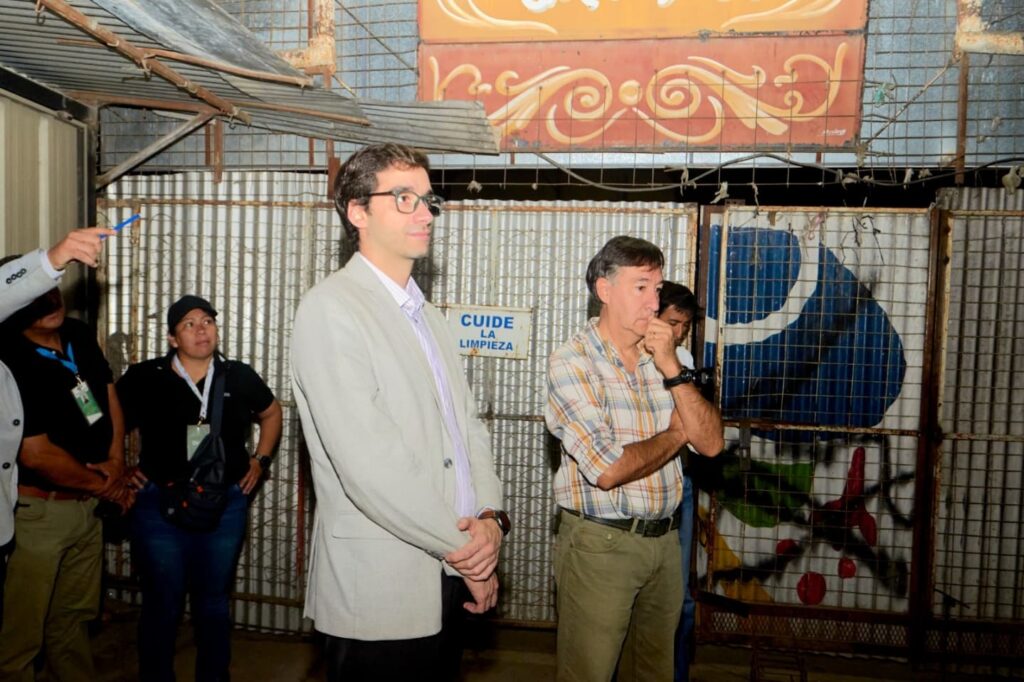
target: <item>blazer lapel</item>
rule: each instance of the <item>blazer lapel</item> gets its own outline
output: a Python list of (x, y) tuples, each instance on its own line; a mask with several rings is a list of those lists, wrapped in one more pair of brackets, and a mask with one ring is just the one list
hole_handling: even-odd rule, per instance
[[(394, 361), (413, 365), (419, 377), (417, 384), (422, 382), (429, 387), (440, 415), (442, 411), (441, 401), (430, 364), (409, 319), (377, 276), (366, 264), (363, 259), (353, 256), (345, 268), (365, 291), (372, 302), (372, 308), (378, 318), (389, 331), (390, 343), (402, 350)], [(424, 310), (424, 317), (430, 327), (429, 318)], [(438, 336), (434, 334), (436, 342)]]

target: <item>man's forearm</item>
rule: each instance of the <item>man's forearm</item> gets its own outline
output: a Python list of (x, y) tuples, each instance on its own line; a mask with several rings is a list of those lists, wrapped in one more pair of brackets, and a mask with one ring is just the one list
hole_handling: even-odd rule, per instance
[(112, 383), (108, 385), (108, 403), (113, 431), (112, 436), (111, 445), (108, 451), (108, 459), (123, 466), (125, 459), (124, 445), (125, 441), (124, 415), (114, 384)]
[(609, 490), (630, 482), (643, 478), (658, 470), (674, 457), (685, 442), (683, 434), (679, 431), (670, 429), (643, 441), (626, 445), (620, 458), (610, 466), (597, 478), (596, 485), (603, 490)]
[(724, 447), (723, 426), (719, 410), (702, 396), (697, 388), (690, 383), (671, 388), (676, 411), (681, 421), (689, 443), (702, 455), (713, 457), (720, 453)]
[[(19, 463), (44, 478), (55, 486), (63, 488), (72, 489), (95, 494), (102, 490), (105, 484), (104, 477), (90, 470), (61, 448), (52, 444), (44, 435), (25, 439), (19, 458)], [(46, 442), (31, 442), (37, 438), (42, 438)]]

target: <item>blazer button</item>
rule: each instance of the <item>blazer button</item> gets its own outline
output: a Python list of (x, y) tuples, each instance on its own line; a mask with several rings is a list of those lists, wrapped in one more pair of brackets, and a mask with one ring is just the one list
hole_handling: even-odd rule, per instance
[(11, 468), (11, 463), (9, 462), (4, 462), (2, 465), (2, 469), (6, 470)]
[(17, 418), (13, 420), (13, 425), (15, 426), (19, 426), (21, 423), (20, 419), (17, 419)]
[(444, 467), (446, 468), (450, 468), (453, 464), (452, 460), (448, 458), (446, 458), (443, 462)]

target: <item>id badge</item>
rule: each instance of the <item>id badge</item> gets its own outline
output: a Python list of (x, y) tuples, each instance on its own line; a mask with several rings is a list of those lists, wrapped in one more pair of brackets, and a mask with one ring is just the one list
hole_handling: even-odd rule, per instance
[(94, 424), (102, 418), (103, 413), (99, 405), (96, 401), (87, 383), (83, 382), (79, 382), (71, 391), (77, 406), (82, 414), (86, 419), (89, 425)]
[(187, 451), (189, 461), (194, 456), (200, 444), (210, 432), (210, 428), (209, 424), (195, 424), (187, 426)]

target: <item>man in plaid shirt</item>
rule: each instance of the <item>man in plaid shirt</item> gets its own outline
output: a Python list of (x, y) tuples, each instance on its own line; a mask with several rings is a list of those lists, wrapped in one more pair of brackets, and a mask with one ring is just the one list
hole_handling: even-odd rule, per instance
[(678, 453), (687, 442), (702, 454), (714, 456), (724, 448), (719, 410), (705, 400), (692, 383), (693, 374), (678, 363), (672, 327), (657, 318), (664, 258), (658, 246), (643, 240), (619, 235), (605, 244), (588, 266), (586, 280), (590, 292), (600, 304), (600, 314), (550, 356), (546, 420), (549, 430), (562, 441), (561, 464), (554, 478), (554, 496), (561, 509), (555, 560), (558, 618), (558, 680), (610, 681), (618, 666), (618, 681), (672, 680), (674, 637), (682, 603), (681, 558), (678, 532), (683, 473)]

